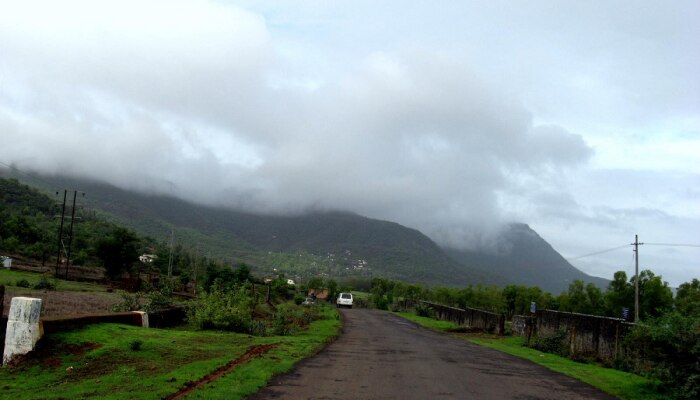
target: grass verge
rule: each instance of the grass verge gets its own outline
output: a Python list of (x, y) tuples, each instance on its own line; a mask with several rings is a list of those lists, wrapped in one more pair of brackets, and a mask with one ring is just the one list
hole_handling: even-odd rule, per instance
[(38, 283), (43, 278), (48, 278), (49, 281), (56, 284), (56, 291), (96, 292), (105, 292), (106, 288), (102, 285), (94, 283), (71, 281), (59, 279), (55, 279), (52, 274), (45, 274), (33, 272), (14, 270), (0, 269), (0, 285), (5, 285), (7, 289), (11, 288), (15, 288), (19, 290), (32, 290), (24, 288), (17, 288), (16, 283), (20, 280), (26, 280), (32, 287)]
[(286, 371), (301, 359), (317, 351), (337, 334), (340, 322), (334, 309), (324, 308), (321, 312), (326, 318), (314, 322), (298, 335), (281, 337), (255, 337), (250, 335), (221, 332), (172, 329), (148, 329), (116, 324), (104, 324), (92, 325), (79, 330), (58, 333), (42, 339), (41, 345), (30, 359), (15, 368), (0, 368), (0, 389), (5, 397), (19, 400), (40, 398), (48, 399), (99, 398), (112, 399), (160, 399), (176, 392), (189, 382), (197, 380), (242, 355), (252, 346), (260, 344), (275, 344), (275, 348), (261, 357), (242, 365), (229, 374), (205, 387), (192, 392), (188, 398), (218, 398), (237, 399), (253, 393), (266, 384), (273, 375)]
[[(476, 344), (526, 359), (550, 369), (586, 383), (621, 399), (630, 400), (645, 400), (666, 399), (656, 390), (657, 384), (653, 381), (637, 375), (593, 364), (585, 364), (552, 354), (546, 353), (524, 346), (524, 339), (520, 337), (499, 337), (491, 335), (475, 334), (456, 334), (454, 335)], [(456, 324), (446, 321), (439, 321), (431, 318), (421, 317), (409, 312), (400, 312), (396, 314), (430, 329), (448, 332), (459, 329)]]

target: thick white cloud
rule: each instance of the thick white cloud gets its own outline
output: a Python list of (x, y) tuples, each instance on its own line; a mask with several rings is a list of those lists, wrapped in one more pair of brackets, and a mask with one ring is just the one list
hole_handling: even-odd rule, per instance
[[(267, 212), (297, 212), (312, 208), (346, 209), (374, 217), (394, 220), (423, 230), (441, 243), (462, 246), (488, 242), (488, 233), (505, 220), (529, 222), (559, 249), (571, 256), (617, 244), (635, 233), (654, 232), (662, 240), (698, 241), (697, 172), (700, 130), (699, 28), (692, 17), (699, 12), (697, 3), (679, 2), (658, 7), (633, 3), (563, 5), (557, 2), (534, 2), (523, 8), (497, 2), (444, 5), (382, 2), (242, 3), (184, 0), (180, 1), (58, 2), (31, 1), (3, 4), (0, 16), (0, 135), (3, 162), (51, 173), (60, 172), (107, 180), (120, 186), (171, 193), (197, 201)], [(579, 265), (586, 271), (611, 277), (610, 260), (597, 258)], [(681, 271), (682, 257), (675, 256), (666, 270), (676, 284), (693, 274)], [(645, 189), (621, 190), (630, 176)]]

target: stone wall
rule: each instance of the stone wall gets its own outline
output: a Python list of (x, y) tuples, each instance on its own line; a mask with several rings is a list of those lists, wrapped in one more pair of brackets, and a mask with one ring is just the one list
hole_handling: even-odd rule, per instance
[(565, 340), (568, 347), (569, 354), (573, 356), (591, 356), (603, 360), (615, 358), (621, 352), (621, 341), (625, 335), (634, 325), (621, 319), (547, 310), (537, 311), (536, 317), (535, 334), (538, 339), (554, 336), (561, 332), (565, 332)]
[(427, 305), (434, 311), (436, 319), (451, 321), (463, 327), (483, 330), (490, 333), (500, 334), (504, 334), (504, 327), (505, 319), (503, 315), (471, 308), (461, 309), (424, 301), (420, 302)]
[(512, 320), (511, 331), (513, 335), (522, 336), (527, 336), (529, 332), (528, 329), (530, 327), (534, 324), (535, 320), (534, 317), (530, 316), (517, 315), (513, 315)]

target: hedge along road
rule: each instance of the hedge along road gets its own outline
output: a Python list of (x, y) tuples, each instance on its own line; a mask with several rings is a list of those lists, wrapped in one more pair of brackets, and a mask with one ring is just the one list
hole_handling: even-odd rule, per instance
[(265, 388), (251, 398), (257, 400), (276, 398), (287, 399), (537, 399), (615, 399), (588, 385), (522, 359), (466, 342), (443, 333), (431, 331), (390, 313), (363, 309), (342, 310), (344, 322), (342, 335), (319, 354), (303, 361), (290, 373), (277, 377)]

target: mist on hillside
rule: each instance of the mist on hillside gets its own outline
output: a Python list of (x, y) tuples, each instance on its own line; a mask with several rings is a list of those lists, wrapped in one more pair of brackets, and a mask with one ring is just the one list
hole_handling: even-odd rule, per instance
[[(7, 4), (0, 16), (0, 163), (26, 171), (93, 179), (140, 192), (169, 194), (197, 203), (263, 214), (297, 214), (321, 210), (343, 210), (416, 228), (446, 247), (500, 249), (499, 236), (510, 221), (529, 224), (568, 258), (630, 243), (637, 232), (648, 242), (695, 244), (700, 222), (698, 152), (698, 60), (686, 55), (698, 53), (698, 26), (692, 19), (697, 3), (636, 7), (626, 3), (556, 7), (543, 3), (504, 8), (490, 2), (448, 5), (358, 2), (317, 4), (200, 1), (96, 2), (73, 0), (57, 3), (32, 0)], [(694, 249), (673, 248), (678, 254), (660, 248), (648, 267), (660, 266), (670, 279), (687, 280)], [(581, 261), (588, 272), (606, 277), (627, 264), (628, 256)]]

